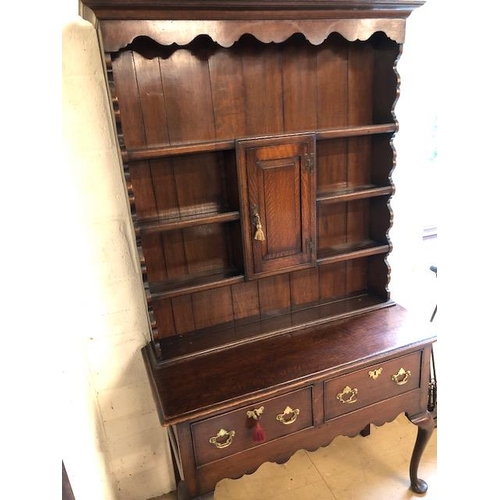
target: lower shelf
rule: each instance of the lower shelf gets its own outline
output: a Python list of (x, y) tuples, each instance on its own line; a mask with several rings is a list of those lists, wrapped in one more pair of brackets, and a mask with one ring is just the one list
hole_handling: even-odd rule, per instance
[(392, 301), (388, 301), (376, 296), (368, 294), (364, 294), (271, 317), (266, 319), (252, 318), (248, 319), (242, 324), (229, 323), (225, 325), (199, 330), (176, 336), (160, 339), (157, 345), (160, 355), (159, 363), (163, 365), (174, 364), (189, 358), (208, 354), (243, 344), (260, 340), (280, 334), (287, 334), (303, 328), (328, 322), (333, 318), (340, 319), (364, 313), (393, 305)]

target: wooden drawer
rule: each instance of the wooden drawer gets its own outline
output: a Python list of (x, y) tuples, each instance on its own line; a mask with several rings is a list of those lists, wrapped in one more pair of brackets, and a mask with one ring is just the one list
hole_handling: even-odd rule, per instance
[(312, 399), (312, 388), (308, 387), (281, 396), (263, 401), (211, 418), (191, 424), (191, 430), (197, 466), (200, 466), (262, 444), (253, 440), (253, 421), (247, 417), (247, 412), (263, 408), (259, 421), (265, 432), (266, 438), (264, 442), (268, 442), (303, 429), (313, 426)]
[(324, 386), (325, 408), (325, 420), (329, 420), (363, 407), (409, 391), (418, 388), (420, 384), (421, 351), (381, 363), (325, 382)]

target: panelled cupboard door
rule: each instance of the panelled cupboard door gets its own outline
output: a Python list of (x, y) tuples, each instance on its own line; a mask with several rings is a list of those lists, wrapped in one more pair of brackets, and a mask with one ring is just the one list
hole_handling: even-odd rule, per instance
[(238, 140), (236, 145), (241, 204), (241, 218), (243, 237), (246, 275), (248, 279), (257, 278), (299, 268), (312, 266), (315, 262), (316, 235), (315, 226), (315, 134), (295, 134), (263, 138)]

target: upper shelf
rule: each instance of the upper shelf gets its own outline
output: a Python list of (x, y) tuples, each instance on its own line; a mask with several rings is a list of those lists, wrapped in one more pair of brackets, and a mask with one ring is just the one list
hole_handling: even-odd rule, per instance
[[(216, 140), (214, 141), (209, 141), (186, 143), (175, 145), (133, 149), (122, 152), (122, 157), (124, 162), (151, 160), (172, 156), (229, 150), (235, 149), (236, 140)], [(322, 140), (329, 139), (382, 134), (396, 132), (398, 129), (398, 123), (385, 123), (379, 124), (339, 127), (324, 129), (320, 129), (315, 132), (317, 140)]]

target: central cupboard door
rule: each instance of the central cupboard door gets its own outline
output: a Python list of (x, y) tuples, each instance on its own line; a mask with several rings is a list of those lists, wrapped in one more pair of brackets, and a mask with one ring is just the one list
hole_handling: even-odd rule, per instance
[(315, 265), (315, 233), (315, 134), (296, 134), (263, 138), (238, 140), (236, 144), (241, 206), (241, 210), (246, 276), (250, 279)]

